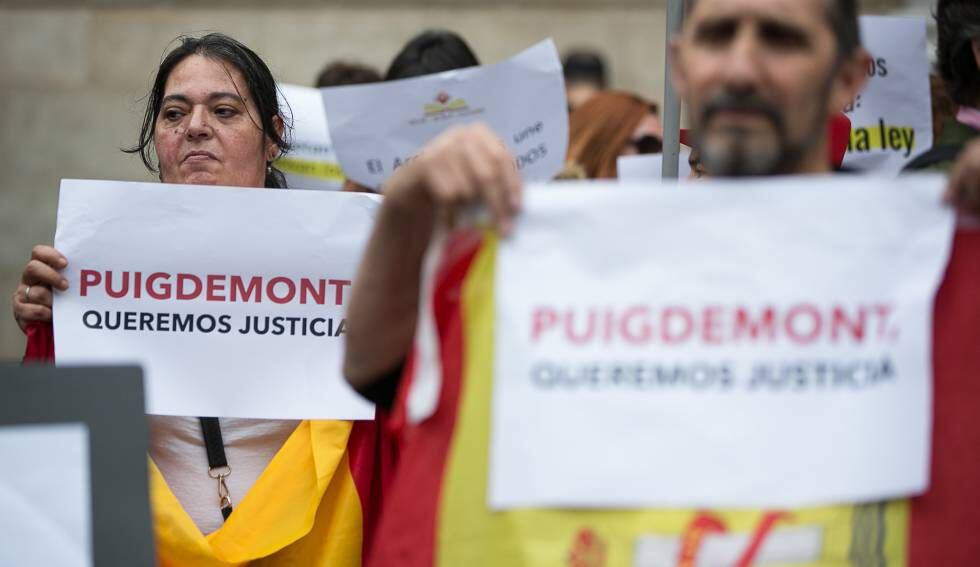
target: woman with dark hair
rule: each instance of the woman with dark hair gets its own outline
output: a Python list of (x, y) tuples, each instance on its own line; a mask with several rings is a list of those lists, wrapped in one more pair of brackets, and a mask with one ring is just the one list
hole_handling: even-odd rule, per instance
[[(158, 416), (148, 416), (151, 499), (160, 565), (240, 566), (259, 559), (262, 565), (361, 565), (364, 528), (371, 520), (366, 479), (374, 473), (373, 451), (377, 448), (373, 422), (263, 420)], [(278, 188), (285, 185), (283, 176), (271, 163), (289, 149), (287, 130), (274, 78), (261, 58), (242, 43), (219, 33), (196, 38), (186, 37), (162, 60), (152, 87), (137, 144), (126, 152), (139, 154), (146, 166), (166, 183)], [(68, 285), (59, 272), (69, 261), (51, 246), (36, 246), (14, 297), (14, 316), (28, 335), (28, 359), (52, 360), (51, 324), (52, 287), (64, 290)]]
[(569, 128), (569, 142), (566, 168), (582, 168), (587, 179), (608, 179), (618, 177), (617, 162), (619, 156), (654, 153), (662, 151), (662, 127), (658, 117), (656, 106), (631, 93), (607, 91), (596, 94), (571, 114)]

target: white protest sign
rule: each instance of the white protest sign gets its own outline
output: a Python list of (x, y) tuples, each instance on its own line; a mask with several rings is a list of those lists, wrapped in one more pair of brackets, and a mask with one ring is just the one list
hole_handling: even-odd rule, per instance
[(54, 324), (57, 363), (141, 363), (145, 372), (148, 414), (289, 419), (372, 419), (374, 408), (354, 392), (341, 377), (342, 342), (346, 326), (344, 315), (352, 278), (366, 242), (380, 198), (375, 196), (332, 192), (244, 189), (120, 182), (64, 180), (61, 189), (55, 245), (68, 259), (69, 290), (55, 295)]
[(89, 429), (82, 423), (64, 423), (6, 426), (0, 428), (0, 511), (0, 565), (86, 567), (93, 565), (92, 542), (92, 523), (89, 444)]
[[(617, 178), (622, 182), (657, 180), (662, 179), (663, 163), (663, 154), (648, 154), (644, 155), (634, 155), (620, 156), (617, 160)], [(689, 159), (690, 155), (690, 149), (680, 147), (678, 179), (684, 181), (690, 176), (691, 170)]]
[(699, 507), (794, 507), (874, 500), (922, 492), (928, 483), (930, 425), (932, 301), (949, 255), (954, 215), (939, 202), (944, 180), (939, 176), (896, 180), (821, 178), (691, 184), (685, 192), (644, 185), (530, 191), (513, 237), (500, 243), (496, 272), (494, 385), (489, 503), (493, 508), (556, 507), (644, 508)]
[(279, 84), (283, 106), (293, 126), (290, 142), (292, 147), (286, 155), (277, 160), (274, 164), (285, 174), (289, 189), (305, 189), (338, 190), (343, 187), (345, 176), (338, 162), (329, 133), (329, 129), (318, 89), (290, 84)]
[(320, 89), (340, 164), (351, 179), (368, 187), (378, 188), (395, 170), (413, 157), (429, 141), (450, 127), (477, 122), (485, 122), (510, 148), (526, 182), (552, 179), (563, 168), (568, 142), (568, 117), (561, 63), (553, 42), (549, 39), (502, 63), (445, 72), (427, 76), (381, 83)]
[(843, 165), (854, 169), (896, 173), (907, 163), (932, 147), (932, 115), (925, 19), (918, 17), (861, 16), (860, 25), (863, 46), (870, 52), (872, 60), (868, 69), (868, 82), (864, 90), (845, 111), (852, 123), (850, 141)]

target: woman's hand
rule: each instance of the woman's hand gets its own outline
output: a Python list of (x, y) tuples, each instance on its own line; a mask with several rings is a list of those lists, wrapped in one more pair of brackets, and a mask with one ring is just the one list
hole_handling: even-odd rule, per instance
[(12, 299), (13, 314), (22, 331), (26, 331), (27, 325), (32, 322), (50, 322), (52, 318), (52, 289), (68, 290), (68, 282), (59, 272), (67, 266), (67, 259), (52, 246), (38, 245), (33, 248), (30, 261), (26, 265)]

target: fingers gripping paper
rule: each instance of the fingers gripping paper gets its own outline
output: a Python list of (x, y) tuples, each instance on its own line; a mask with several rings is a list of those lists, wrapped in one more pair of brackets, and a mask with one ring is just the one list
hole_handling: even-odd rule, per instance
[(921, 492), (927, 485), (930, 422), (932, 301), (949, 254), (952, 214), (940, 205), (941, 177), (892, 181), (775, 180), (736, 186), (715, 182), (680, 192), (646, 186), (568, 188), (560, 192), (531, 190), (514, 237), (500, 243), (496, 274), (493, 413), (489, 503), (496, 509), (548, 507), (643, 508), (664, 507), (795, 507), (876, 500)]
[(451, 127), (478, 122), (486, 123), (503, 141), (514, 155), (515, 162), (525, 181), (542, 181), (552, 179), (561, 170), (567, 150), (568, 120), (561, 63), (553, 42), (547, 40), (502, 63), (383, 83), (321, 89), (323, 102), (340, 163), (349, 178), (368, 187), (377, 188), (400, 167), (412, 158), (430, 140)]
[(859, 20), (863, 46), (870, 52), (871, 61), (867, 70), (868, 81), (864, 90), (845, 110), (852, 123), (850, 141), (843, 165), (851, 168), (896, 173), (918, 155), (930, 149), (933, 145), (931, 100), (929, 82), (929, 68), (926, 38), (926, 24), (923, 18), (901, 17), (862, 16)]
[(57, 363), (141, 363), (145, 369), (148, 414), (290, 419), (373, 419), (374, 408), (357, 395), (341, 377), (342, 342), (345, 332), (345, 307), (356, 267), (368, 236), (379, 199), (374, 196), (313, 191), (261, 190), (139, 183), (67, 180), (62, 183), (55, 245), (70, 261), (64, 273), (71, 288), (55, 295), (54, 324)]

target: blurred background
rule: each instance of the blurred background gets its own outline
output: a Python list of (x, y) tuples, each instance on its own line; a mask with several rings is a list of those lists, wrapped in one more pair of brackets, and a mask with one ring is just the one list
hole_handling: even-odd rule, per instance
[[(118, 151), (136, 141), (145, 93), (158, 64), (176, 36), (207, 31), (226, 32), (257, 51), (268, 63), (279, 81), (311, 86), (326, 63), (339, 59), (364, 62), (384, 71), (393, 56), (409, 38), (425, 28), (449, 28), (466, 38), (484, 63), (498, 62), (547, 37), (552, 37), (562, 52), (583, 47), (602, 52), (610, 71), (610, 87), (631, 90), (659, 102), (663, 99), (665, 0), (278, 0), (274, 2), (255, 0), (78, 0), (72, 1), (0, 0), (0, 179), (0, 360), (20, 359), (25, 341), (10, 312), (10, 300), (33, 245), (53, 241), (59, 179), (78, 178), (153, 181), (137, 158)], [(861, 0), (862, 13), (929, 15), (932, 4), (929, 0)]]

